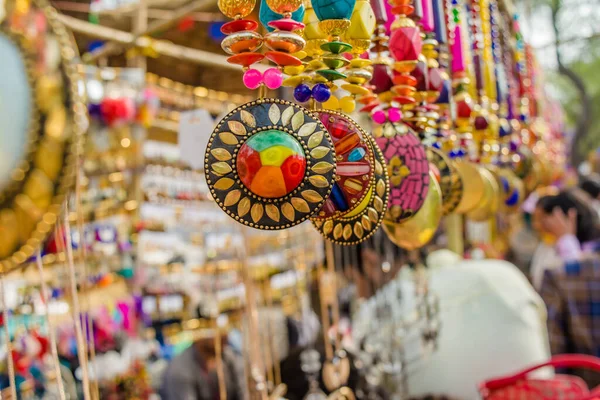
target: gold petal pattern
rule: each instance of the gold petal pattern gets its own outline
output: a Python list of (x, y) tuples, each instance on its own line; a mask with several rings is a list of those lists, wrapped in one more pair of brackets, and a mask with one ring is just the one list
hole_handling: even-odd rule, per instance
[(316, 187), (320, 188), (324, 188), (329, 186), (329, 183), (326, 178), (320, 175), (314, 175), (309, 177), (309, 179), (310, 183)]
[(324, 174), (328, 172), (332, 169), (333, 169), (333, 165), (327, 162), (322, 161), (317, 163), (310, 169), (316, 173), (320, 174)]
[(220, 190), (226, 190), (230, 188), (234, 183), (234, 180), (230, 178), (225, 177), (220, 179), (214, 184), (214, 188)]
[(364, 235), (364, 231), (362, 226), (360, 222), (356, 221), (358, 222), (355, 222), (354, 228), (353, 230), (355, 235), (361, 240)]
[(270, 107), (268, 113), (270, 121), (274, 124), (278, 124), (280, 120), (281, 116), (281, 112), (277, 104), (273, 103)]
[(251, 203), (249, 198), (248, 197), (244, 197), (239, 201), (237, 210), (239, 217), (243, 217), (249, 212)]
[(310, 137), (308, 141), (308, 145), (309, 149), (312, 149), (316, 147), (321, 143), (323, 139), (324, 133), (323, 131), (318, 131), (320, 132), (315, 133)]
[(383, 173), (384, 173), (382, 164), (378, 161), (376, 161), (375, 164), (375, 171), (376, 175), (383, 175)]
[(240, 116), (243, 122), (248, 126), (252, 128), (256, 128), (256, 121), (254, 116), (249, 112), (245, 110), (241, 110)]
[(304, 213), (308, 213), (310, 212), (310, 208), (308, 204), (304, 199), (293, 197), (292, 199), (291, 197), (291, 202), (294, 208), (298, 211)]
[(352, 235), (352, 227), (348, 224), (349, 225), (345, 225), (343, 229), (343, 237), (345, 240), (349, 240)]
[(212, 164), (211, 169), (216, 173), (222, 175), (228, 174), (228, 173), (232, 172), (232, 168), (231, 167), (228, 163), (224, 162), (219, 162)]
[(252, 220), (256, 223), (258, 223), (262, 217), (264, 213), (264, 209), (262, 205), (263, 204), (257, 203), (252, 206), (251, 211), (251, 216)]
[(224, 144), (231, 145), (235, 145), (239, 143), (238, 139), (231, 133), (229, 132), (222, 132), (218, 134), (220, 139)]
[(313, 158), (318, 159), (322, 158), (329, 154), (330, 150), (328, 147), (322, 146), (318, 146), (311, 151), (310, 154)]
[(227, 194), (224, 200), (224, 206), (228, 207), (229, 206), (235, 205), (239, 200), (241, 196), (241, 191), (238, 189), (236, 189)]
[(298, 132), (299, 136), (304, 137), (309, 135), (313, 133), (317, 127), (317, 123), (316, 122), (312, 122), (310, 123), (304, 124), (299, 130)]
[(382, 212), (383, 212), (384, 205), (382, 200), (381, 198), (376, 196), (373, 201), (373, 204), (376, 210), (381, 213)]
[(361, 218), (361, 222), (363, 226), (363, 228), (367, 230), (371, 230), (371, 222), (368, 216), (367, 215), (363, 215)]
[(310, 190), (305, 190), (301, 192), (302, 197), (308, 201), (312, 203), (317, 203), (323, 200), (323, 197), (317, 192), (315, 190), (309, 189)]
[(323, 232), (325, 235), (329, 235), (333, 230), (333, 227), (334, 223), (332, 220), (328, 220), (324, 222), (323, 227)]
[(293, 130), (297, 131), (302, 125), (304, 122), (304, 113), (301, 111), (297, 111), (292, 118), (292, 126)]
[(286, 202), (282, 204), (281, 209), (282, 212), (285, 217), (289, 220), (293, 222), (295, 219), (295, 211), (291, 204), (287, 202)]
[(275, 205), (271, 204), (267, 204), (265, 207), (267, 216), (273, 220), (273, 221), (278, 222), (280, 221), (280, 212), (278, 208)]
[(385, 193), (386, 187), (385, 182), (383, 179), (379, 179), (376, 185), (376, 192), (378, 196), (383, 197)]
[(281, 116), (281, 120), (282, 124), (284, 127), (290, 124), (292, 118), (294, 114), (294, 108), (295, 107), (291, 106), (284, 110)]
[(334, 228), (333, 232), (333, 236), (335, 240), (339, 240), (341, 238), (343, 230), (343, 228), (342, 224), (338, 223)]
[(369, 207), (367, 211), (367, 214), (371, 222), (376, 224), (378, 222), (379, 218), (377, 211), (374, 208), (370, 207)]
[(241, 122), (237, 121), (228, 121), (228, 126), (231, 131), (236, 135), (241, 136), (246, 135), (247, 132), (245, 127)]
[(232, 156), (230, 152), (223, 148), (216, 148), (212, 150), (211, 149), (211, 153), (217, 160), (222, 161), (226, 161), (231, 160)]

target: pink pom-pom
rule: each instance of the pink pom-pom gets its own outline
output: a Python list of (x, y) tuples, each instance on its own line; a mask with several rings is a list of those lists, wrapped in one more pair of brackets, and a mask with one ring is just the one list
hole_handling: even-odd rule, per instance
[(381, 124), (385, 123), (386, 119), (386, 115), (384, 111), (382, 110), (377, 110), (372, 113), (372, 118), (375, 123), (380, 124)]
[(245, 86), (249, 89), (256, 89), (261, 85), (263, 78), (261, 72), (255, 69), (249, 69), (244, 73), (243, 78), (243, 82)]
[(401, 111), (397, 108), (390, 108), (388, 111), (388, 115), (389, 121), (395, 123), (400, 121), (402, 117), (402, 115)]
[(283, 73), (279, 69), (275, 68), (270, 68), (264, 72), (263, 79), (266, 86), (270, 89), (276, 89), (280, 88), (283, 82)]

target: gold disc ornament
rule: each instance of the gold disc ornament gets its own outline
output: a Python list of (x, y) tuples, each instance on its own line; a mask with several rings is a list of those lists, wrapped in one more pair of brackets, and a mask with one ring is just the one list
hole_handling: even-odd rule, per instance
[(381, 224), (386, 211), (390, 192), (388, 178), (387, 168), (385, 168), (385, 159), (381, 151), (373, 139), (367, 135), (371, 147), (374, 155), (374, 181), (366, 196), (361, 202), (361, 204), (352, 211), (339, 218), (324, 221), (320, 219), (312, 219), (312, 223), (326, 239), (334, 243), (342, 245), (355, 245), (365, 240), (374, 234)]
[(482, 199), (485, 191), (484, 182), (479, 170), (479, 166), (471, 162), (463, 160), (456, 160), (454, 164), (460, 176), (463, 186), (463, 194), (459, 203), (453, 213), (461, 214), (465, 214), (477, 207)]
[(500, 205), (500, 190), (495, 175), (484, 167), (479, 170), (484, 183), (484, 194), (477, 207), (467, 214), (468, 219), (479, 222), (486, 221), (493, 217), (499, 209)]
[(32, 256), (55, 224), (68, 191), (74, 182), (78, 153), (81, 147), (83, 134), (87, 128), (87, 110), (78, 93), (79, 77), (76, 72), (76, 51), (66, 30), (56, 17), (56, 11), (44, 0), (19, 1), (8, 0), (0, 4), (0, 52), (2, 59), (0, 66), (0, 124), (2, 128), (0, 139), (0, 258), (3, 273), (16, 268)]
[(441, 220), (442, 214), (442, 194), (441, 189), (432, 172), (429, 182), (429, 189), (424, 204), (413, 217), (401, 223), (397, 223), (391, 218), (385, 217), (382, 225), (385, 232), (393, 243), (402, 248), (408, 250), (414, 250), (422, 247), (432, 240), (437, 230)]
[(427, 147), (427, 158), (430, 164), (431, 169), (439, 183), (442, 194), (443, 203), (442, 207), (443, 215), (447, 215), (453, 212), (460, 202), (463, 194), (463, 183), (453, 162), (447, 155), (437, 148)]
[(212, 195), (218, 205), (230, 216), (241, 223), (254, 228), (272, 230), (289, 228), (302, 222), (319, 210), (330, 195), (336, 172), (335, 153), (330, 135), (318, 118), (302, 107), (280, 99), (258, 99), (235, 109), (219, 122), (211, 135), (205, 155), (205, 176)]
[(517, 212), (520, 208), (527, 194), (524, 183), (510, 168), (505, 167), (503, 168), (498, 168), (494, 171), (498, 179), (499, 187), (501, 194), (501, 199), (500, 210), (506, 213)]

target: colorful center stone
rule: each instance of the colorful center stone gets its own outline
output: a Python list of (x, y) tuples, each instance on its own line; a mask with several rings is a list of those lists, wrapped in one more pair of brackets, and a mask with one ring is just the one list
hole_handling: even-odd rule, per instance
[(282, 131), (273, 129), (258, 133), (249, 138), (241, 147), (236, 162), (238, 173), (242, 182), (252, 193), (265, 198), (279, 198), (288, 194), (298, 187), (304, 177), (306, 169), (306, 160), (304, 151), (300, 143), (292, 136)]

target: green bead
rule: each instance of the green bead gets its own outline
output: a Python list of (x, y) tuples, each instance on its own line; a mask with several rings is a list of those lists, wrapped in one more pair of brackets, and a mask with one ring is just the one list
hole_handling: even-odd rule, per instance
[(327, 51), (332, 53), (333, 54), (339, 54), (343, 53), (348, 52), (352, 50), (352, 46), (350, 44), (338, 41), (331, 41), (333, 42), (328, 42), (323, 44), (320, 46), (323, 51)]
[(340, 72), (333, 70), (319, 70), (315, 72), (327, 80), (331, 82), (336, 80), (339, 79), (344, 79), (348, 76)]
[(332, 55), (328, 56), (324, 56), (322, 60), (324, 64), (325, 64), (331, 69), (335, 70), (345, 66), (350, 63), (349, 62), (345, 57), (338, 55)]

